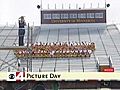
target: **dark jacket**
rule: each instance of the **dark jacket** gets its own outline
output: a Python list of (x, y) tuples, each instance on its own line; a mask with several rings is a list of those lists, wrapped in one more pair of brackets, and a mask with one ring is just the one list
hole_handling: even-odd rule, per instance
[(22, 23), (19, 19), (19, 30), (18, 34), (20, 35), (24, 35), (25, 33), (25, 27), (26, 23), (23, 21)]

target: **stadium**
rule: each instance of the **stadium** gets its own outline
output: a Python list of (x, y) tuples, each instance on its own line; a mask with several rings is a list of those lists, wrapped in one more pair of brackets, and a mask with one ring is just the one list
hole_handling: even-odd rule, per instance
[[(96, 8), (84, 9), (78, 8), (80, 9), (40, 9), (41, 22), (41, 26), (31, 26), (28, 24), (26, 28), (25, 39), (24, 38), (25, 46), (18, 46), (18, 27), (16, 24), (12, 26), (6, 25), (0, 27), (0, 71), (3, 72), (60, 72), (70, 72), (68, 73), (76, 72), (80, 72), (84, 73), (91, 72), (98, 72), (96, 73), (105, 72), (112, 72), (117, 73), (120, 71), (120, 67), (119, 63), (120, 59), (120, 30), (118, 29), (119, 25), (115, 24), (107, 24), (106, 18), (106, 8)], [(109, 88), (118, 89), (120, 88), (119, 84), (120, 82), (116, 80), (81, 80), (83, 81), (77, 80), (68, 81), (64, 80), (59, 81), (55, 80), (39, 81), (38, 82), (32, 81), (25, 81), (17, 83), (15, 82), (5, 82), (7, 81), (0, 82), (1, 90), (49, 90), (54, 89), (52, 90), (77, 89), (90, 89)], [(106, 5), (109, 7), (109, 4)]]

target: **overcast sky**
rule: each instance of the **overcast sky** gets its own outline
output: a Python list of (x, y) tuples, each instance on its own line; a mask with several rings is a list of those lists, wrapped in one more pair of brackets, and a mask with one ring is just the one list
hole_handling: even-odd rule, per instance
[[(40, 19), (40, 14), (38, 8), (37, 10), (37, 5), (40, 4), (41, 4), (41, 0), (0, 0), (0, 25), (4, 25), (8, 22), (9, 24), (13, 24), (18, 22), (18, 18), (22, 15), (22, 16), (26, 16), (25, 17), (26, 22), (28, 22), (32, 25), (34, 21), (35, 26), (36, 25), (39, 25)], [(54, 9), (55, 7), (55, 3), (57, 9), (61, 9), (62, 7), (62, 3), (64, 7), (64, 9), (68, 9), (69, 8), (69, 4), (71, 4), (71, 9), (75, 9), (76, 8), (76, 4), (78, 4), (78, 8), (79, 7), (83, 8), (83, 4), (85, 3), (85, 7), (88, 8), (92, 7), (91, 6), (91, 2), (93, 8), (97, 8), (98, 7), (98, 3), (99, 3), (99, 7), (104, 8), (105, 3), (104, 5), (105, 0), (42, 0), (42, 5), (43, 9), (47, 9), (48, 7), (48, 3), (50, 9)], [(110, 23), (120, 23), (120, 0), (106, 0), (108, 4), (109, 2), (111, 6), (107, 9), (107, 22)]]

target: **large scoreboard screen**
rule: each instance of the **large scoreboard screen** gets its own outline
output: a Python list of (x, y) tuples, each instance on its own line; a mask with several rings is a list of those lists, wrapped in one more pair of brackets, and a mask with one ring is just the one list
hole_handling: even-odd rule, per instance
[(83, 9), (79, 9), (77, 10), (42, 10), (41, 13), (41, 24), (66, 24), (81, 23), (106, 23), (106, 9), (85, 9), (87, 10)]

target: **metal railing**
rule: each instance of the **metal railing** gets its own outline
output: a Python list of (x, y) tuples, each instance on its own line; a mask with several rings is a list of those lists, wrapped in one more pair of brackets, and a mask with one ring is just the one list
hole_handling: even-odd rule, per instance
[[(99, 71), (100, 68), (99, 67), (103, 65), (106, 65), (110, 67), (111, 69), (113, 64), (111, 56), (107, 56), (109, 57), (105, 57), (107, 58), (107, 62), (109, 63), (105, 64), (107, 63), (102, 64), (104, 63), (101, 64), (97, 56), (96, 60), (97, 62), (96, 66), (99, 72), (100, 70)], [(105, 60), (104, 59), (104, 61), (105, 61)]]

